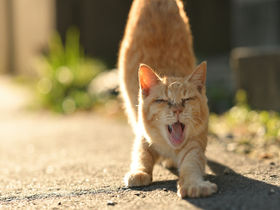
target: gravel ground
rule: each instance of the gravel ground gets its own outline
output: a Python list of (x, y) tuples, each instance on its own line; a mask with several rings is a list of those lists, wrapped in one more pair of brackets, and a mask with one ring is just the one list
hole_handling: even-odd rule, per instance
[[(50, 209), (210, 209), (255, 209), (280, 209), (280, 159), (260, 160), (254, 160), (225, 151), (224, 144), (211, 140), (207, 151), (208, 165), (206, 178), (216, 183), (219, 188), (218, 193), (209, 198), (193, 199), (179, 199), (176, 194), (176, 183), (177, 179), (176, 172), (165, 169), (158, 164), (154, 169), (154, 183), (150, 186), (130, 189), (124, 187), (122, 179), (129, 166), (133, 135), (131, 130), (125, 122), (103, 117), (93, 113), (81, 113), (65, 117), (43, 113), (28, 113), (7, 104), (0, 109), (0, 207), (4, 209), (41, 209), (45, 208)], [(16, 91), (12, 91), (14, 98), (20, 98), (21, 94), (16, 97)], [(7, 97), (5, 101), (13, 97)]]

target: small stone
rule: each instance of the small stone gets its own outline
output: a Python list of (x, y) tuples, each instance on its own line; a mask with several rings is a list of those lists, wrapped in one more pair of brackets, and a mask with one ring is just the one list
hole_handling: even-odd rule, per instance
[(225, 137), (228, 139), (233, 139), (234, 137), (235, 136), (231, 133), (228, 133)]
[(268, 153), (264, 153), (260, 155), (260, 159), (271, 159), (273, 156), (270, 154)]
[(272, 178), (277, 178), (278, 176), (274, 174), (269, 176)]
[(268, 194), (271, 195), (275, 193), (275, 191), (272, 187), (272, 190), (271, 188)]
[(167, 192), (169, 191), (165, 188), (163, 188), (163, 191)]
[(229, 143), (226, 148), (228, 151), (232, 152), (236, 150), (237, 146), (237, 144), (235, 143)]
[(59, 201), (58, 205), (62, 205), (61, 201), (60, 203)]
[(270, 162), (270, 165), (274, 166), (275, 164), (276, 166), (275, 162), (271, 161), (273, 162)]
[(142, 195), (138, 192), (136, 193), (133, 194), (137, 196), (138, 196)]
[(225, 168), (223, 173), (226, 175), (228, 175), (232, 172), (229, 168)]
[(107, 200), (107, 205), (110, 206), (115, 206), (117, 203), (113, 201), (109, 200), (108, 202)]
[(145, 198), (146, 197), (143, 193), (141, 196), (141, 198)]
[(46, 170), (47, 175), (48, 174), (52, 174), (54, 171), (54, 167), (52, 166), (48, 166)]

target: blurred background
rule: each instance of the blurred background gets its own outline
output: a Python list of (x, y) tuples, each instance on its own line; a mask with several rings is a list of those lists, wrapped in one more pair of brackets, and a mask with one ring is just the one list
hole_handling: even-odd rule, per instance
[[(130, 0), (115, 1), (77, 0), (0, 0), (0, 71), (1, 75), (0, 94), (0, 100), (5, 102), (7, 107), (11, 107), (17, 101), (24, 101), (25, 94), (19, 94), (20, 97), (9, 95), (10, 86), (16, 85), (22, 89), (26, 87), (32, 92), (31, 107), (42, 107), (55, 112), (70, 114), (79, 110), (102, 111), (112, 113), (119, 113), (120, 106), (117, 98), (118, 90), (116, 65), (119, 47), (131, 3)], [(279, 118), (280, 102), (280, 0), (184, 0), (185, 7), (190, 20), (194, 41), (195, 52), (199, 61), (208, 60), (207, 93), (212, 114), (210, 118), (210, 128), (213, 135), (229, 139), (239, 135), (238, 145), (243, 145), (242, 151), (250, 152), (251, 144), (247, 143), (255, 136), (273, 142), (280, 142), (280, 122)], [(237, 148), (232, 145), (233, 151)]]

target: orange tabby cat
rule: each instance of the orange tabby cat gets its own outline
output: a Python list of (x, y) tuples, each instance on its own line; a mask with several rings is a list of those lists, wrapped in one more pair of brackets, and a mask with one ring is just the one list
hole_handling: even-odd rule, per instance
[(205, 164), (205, 152), (207, 141), (208, 119), (208, 108), (205, 88), (206, 72), (206, 61), (195, 68), (195, 58), (192, 43), (192, 37), (188, 21), (181, 0), (134, 0), (129, 16), (124, 37), (121, 46), (119, 58), (120, 82), (121, 92), (124, 99), (128, 116), (136, 135), (130, 172), (125, 175), (125, 182), (128, 187), (147, 185), (152, 182), (152, 173), (155, 162), (161, 157), (167, 158), (170, 166), (175, 166), (179, 168), (178, 194), (181, 197), (193, 197), (208, 196), (217, 191), (217, 186), (213, 183), (203, 180)]

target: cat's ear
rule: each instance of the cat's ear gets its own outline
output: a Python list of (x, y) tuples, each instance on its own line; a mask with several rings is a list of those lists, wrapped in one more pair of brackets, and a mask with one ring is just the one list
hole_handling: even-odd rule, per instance
[(198, 65), (189, 78), (189, 81), (196, 85), (197, 85), (199, 92), (201, 92), (203, 86), (204, 88), (206, 81), (207, 64), (207, 62), (205, 61), (203, 62), (199, 65)]
[(152, 87), (159, 83), (160, 79), (159, 78), (156, 74), (152, 69), (152, 68), (147, 65), (143, 64), (140, 64), (139, 71), (138, 69), (138, 74), (140, 86), (142, 93), (142, 95), (147, 96), (149, 95), (150, 89)]

